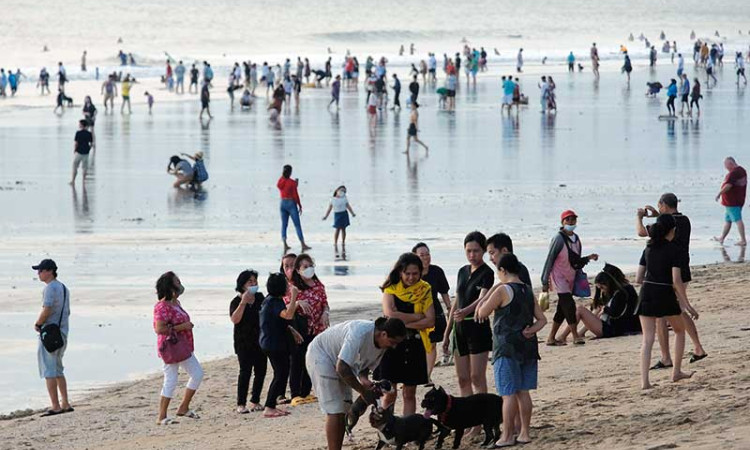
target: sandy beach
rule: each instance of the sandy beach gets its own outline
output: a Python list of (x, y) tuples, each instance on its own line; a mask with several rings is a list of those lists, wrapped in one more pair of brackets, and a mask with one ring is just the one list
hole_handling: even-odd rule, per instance
[[(652, 391), (640, 391), (638, 378), (640, 336), (588, 341), (585, 346), (541, 347), (539, 389), (532, 394), (535, 404), (532, 426), (532, 443), (525, 448), (563, 449), (576, 448), (618, 449), (740, 449), (750, 447), (750, 427), (745, 420), (750, 410), (750, 373), (747, 366), (750, 352), (744, 344), (750, 331), (745, 320), (750, 311), (745, 287), (750, 280), (747, 264), (723, 264), (695, 267), (689, 297), (701, 315), (697, 325), (709, 357), (695, 364), (686, 364), (686, 368), (696, 372), (692, 379), (678, 383), (670, 383), (668, 371), (652, 372), (652, 381), (657, 385)], [(255, 413), (240, 416), (233, 411), (237, 364), (233, 357), (205, 363), (206, 376), (192, 406), (202, 415), (199, 420), (183, 419), (177, 424), (163, 428), (154, 424), (162, 377), (156, 373), (138, 381), (121, 384), (73, 398), (76, 412), (50, 418), (28, 417), (0, 421), (0, 449), (38, 448), (179, 449), (281, 448), (324, 449), (323, 416), (314, 404), (291, 408), (292, 414), (286, 418), (266, 419)], [(373, 449), (377, 437), (364, 420), (360, 421), (351, 450)], [(454, 367), (437, 367), (433, 375), (434, 381), (452, 391), (456, 390)], [(377, 314), (376, 308), (367, 308), (336, 315), (334, 321)], [(474, 448), (469, 441), (460, 448)], [(426, 391), (420, 387), (418, 398)]]

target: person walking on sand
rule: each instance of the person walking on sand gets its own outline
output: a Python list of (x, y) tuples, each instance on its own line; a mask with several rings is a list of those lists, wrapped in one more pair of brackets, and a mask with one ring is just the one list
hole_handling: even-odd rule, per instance
[(175, 90), (174, 90), (176, 94), (184, 94), (184, 80), (186, 69), (181, 59), (174, 69), (175, 78), (176, 76)]
[(297, 346), (303, 342), (299, 334), (290, 332), (292, 328), (289, 323), (294, 317), (297, 306), (296, 302), (299, 291), (295, 286), (289, 287), (290, 293), (290, 302), (285, 305), (283, 297), (287, 291), (288, 284), (286, 276), (280, 273), (270, 274), (266, 286), (268, 294), (261, 306), (260, 315), (260, 332), (259, 343), (271, 363), (273, 370), (273, 378), (269, 386), (264, 409), (263, 417), (272, 418), (290, 415), (288, 411), (277, 408), (277, 397), (283, 397), (289, 375), (290, 365), (291, 344), (289, 334), (291, 333)]
[[(636, 230), (639, 237), (648, 237), (648, 229), (643, 223), (643, 217), (656, 217), (661, 214), (671, 214), (675, 220), (676, 230), (673, 242), (680, 249), (682, 257), (681, 276), (686, 290), (691, 280), (689, 245), (691, 232), (691, 223), (688, 217), (678, 211), (678, 199), (674, 193), (664, 193), (657, 203), (657, 209), (649, 205), (638, 209)], [(657, 336), (661, 352), (661, 359), (651, 369), (669, 368), (673, 366), (669, 351), (668, 330), (666, 323), (663, 319), (657, 319)], [(695, 323), (688, 314), (683, 313), (686, 330), (694, 346), (694, 350), (691, 354), (690, 363), (694, 363), (708, 356), (701, 343)]]
[(681, 77), (682, 82), (680, 86), (681, 109), (680, 116), (683, 116), (686, 107), (689, 113), (690, 107), (689, 102), (690, 88), (690, 84), (686, 74), (683, 73)]
[(745, 75), (745, 61), (741, 51), (736, 53), (735, 61), (737, 80), (736, 84), (739, 85), (740, 83), (740, 77), (742, 77), (744, 81), (744, 85), (747, 85), (747, 79)]
[(624, 63), (622, 68), (622, 72), (626, 73), (628, 85), (630, 83), (631, 73), (633, 69), (632, 65), (631, 60), (626, 50), (624, 53)]
[(689, 303), (682, 277), (681, 270), (683, 260), (681, 251), (673, 241), (676, 234), (676, 222), (672, 215), (662, 213), (648, 230), (650, 239), (641, 257), (636, 277), (636, 284), (641, 284), (639, 313), (643, 335), (640, 366), (641, 374), (641, 389), (652, 389), (649, 379), (649, 371), (651, 364), (651, 353), (654, 342), (657, 318), (663, 318), (668, 321), (675, 333), (675, 353), (673, 363), (672, 382), (692, 377), (693, 373), (686, 373), (681, 370), (685, 341), (685, 325), (682, 313), (686, 312), (694, 318), (698, 319), (698, 313)]
[(277, 183), (281, 198), (280, 208), (281, 222), (281, 235), (284, 246), (284, 254), (291, 249), (287, 242), (287, 229), (290, 216), (293, 223), (303, 251), (312, 250), (305, 242), (300, 220), (300, 216), (302, 213), (302, 206), (298, 192), (299, 178), (291, 179), (293, 169), (291, 165), (283, 165), (282, 174)]
[(667, 103), (666, 103), (668, 111), (668, 116), (672, 117), (676, 116), (675, 105), (674, 105), (678, 90), (677, 89), (677, 83), (675, 79), (671, 79), (666, 93), (667, 95)]
[(190, 404), (202, 381), (204, 373), (201, 365), (194, 354), (193, 324), (188, 313), (183, 309), (179, 297), (185, 290), (179, 278), (175, 273), (170, 271), (161, 275), (156, 283), (156, 292), (158, 300), (154, 307), (153, 316), (153, 324), (154, 330), (157, 335), (157, 353), (164, 363), (163, 369), (164, 379), (160, 401), (157, 425), (171, 425), (175, 420), (167, 415), (168, 408), (177, 386), (179, 368), (185, 370), (190, 377), (186, 387), (183, 399), (176, 412), (176, 416), (194, 419), (199, 419), (199, 415), (190, 409)]
[[(537, 378), (539, 354), (536, 334), (546, 325), (547, 320), (530, 287), (519, 278), (520, 266), (517, 257), (510, 253), (501, 255), (497, 265), (497, 271), (500, 282), (488, 294), (486, 300), (480, 302), (476, 315), (478, 321), (487, 321), (494, 312), (492, 324), (493, 340), (492, 358), (497, 392), (503, 397), (503, 431), (494, 447), (503, 447), (532, 442), (529, 433), (533, 405), (529, 391), (537, 389)], [(521, 425), (518, 436), (514, 438), (514, 430), (519, 420)]]
[(401, 88), (401, 83), (396, 73), (392, 74), (393, 79), (393, 83), (392, 88), (394, 92), (394, 98), (393, 105), (390, 110), (394, 110), (397, 108), (401, 110), (400, 98)]
[(407, 323), (407, 338), (395, 348), (384, 355), (376, 373), (377, 378), (388, 380), (395, 385), (393, 392), (385, 394), (383, 401), (383, 409), (393, 405), (397, 399), (397, 384), (403, 384), (403, 416), (415, 413), (417, 408), (416, 395), (417, 386), (427, 384), (429, 380), (428, 375), (427, 355), (431, 352), (432, 345), (429, 336), (435, 325), (435, 312), (433, 304), (430, 284), (422, 279), (423, 266), (420, 258), (412, 253), (404, 253), (399, 258), (381, 286), (383, 314), (390, 319), (399, 319)]
[(345, 433), (345, 416), (352, 404), (352, 390), (356, 391), (367, 404), (375, 404), (379, 396), (373, 389), (373, 385), (367, 374), (376, 369), (387, 350), (397, 348), (407, 336), (407, 328), (401, 319), (381, 317), (374, 321), (366, 320), (351, 320), (335, 325), (315, 337), (309, 346), (306, 364), (315, 391), (318, 397), (320, 410), (326, 415), (325, 431), (328, 450), (341, 450)]
[(209, 120), (213, 118), (211, 114), (209, 106), (210, 104), (210, 97), (209, 82), (204, 81), (203, 85), (200, 92), (201, 110), (199, 115), (199, 119), (203, 119), (203, 114), (205, 111), (208, 115)]
[(592, 69), (595, 77), (599, 78), (599, 73), (600, 59), (598, 54), (598, 50), (595, 43), (593, 43), (590, 52), (590, 56), (592, 65)]
[(541, 79), (541, 83), (538, 84), (540, 91), (540, 99), (541, 111), (543, 114), (547, 112), (548, 101), (549, 91), (549, 85), (547, 81), (547, 77), (542, 75)]
[(573, 336), (574, 344), (580, 345), (585, 344), (584, 339), (577, 334), (576, 304), (573, 295), (577, 277), (582, 273), (581, 269), (591, 261), (598, 261), (598, 255), (594, 253), (586, 256), (582, 256), (582, 244), (580, 238), (574, 231), (577, 226), (577, 214), (571, 210), (566, 210), (560, 215), (561, 227), (551, 241), (541, 278), (542, 286), (542, 292), (549, 293), (551, 280), (558, 295), (558, 302), (551, 329), (546, 344), (550, 346), (565, 345), (565, 343), (556, 340), (557, 332), (564, 320), (567, 322)]
[(135, 81), (131, 81), (129, 73), (122, 82), (121, 89), (122, 100), (121, 109), (121, 114), (124, 114), (124, 110), (126, 103), (128, 107), (128, 114), (132, 114), (130, 98), (130, 92), (132, 85)]
[[(239, 372), (237, 384), (237, 413), (241, 414), (262, 411), (263, 407), (260, 403), (260, 396), (267, 370), (267, 358), (261, 349), (259, 344), (260, 330), (260, 308), (265, 297), (259, 292), (258, 279), (258, 272), (251, 270), (244, 270), (238, 276), (235, 289), (238, 293), (231, 302), (229, 311), (231, 321), (234, 325), (233, 339), (235, 352), (239, 363)], [(247, 396), (253, 369), (256, 373), (253, 381), (249, 409), (247, 403)]]
[(352, 218), (356, 216), (346, 195), (347, 191), (346, 186), (342, 185), (335, 189), (327, 210), (322, 219), (326, 221), (332, 210), (334, 214), (334, 220), (333, 227), (335, 228), (334, 237), (335, 258), (340, 258), (338, 244), (339, 234), (342, 238), (342, 252), (343, 258), (346, 258), (346, 249), (345, 245), (346, 237), (346, 228), (350, 225), (349, 212), (351, 212)]
[(423, 147), (427, 153), (429, 150), (428, 146), (421, 141), (418, 137), (418, 131), (419, 133), (418, 124), (419, 118), (418, 109), (419, 107), (415, 100), (412, 104), (410, 119), (410, 123), (407, 132), (406, 149), (404, 153), (408, 154), (412, 140)]
[(523, 48), (520, 48), (517, 55), (517, 63), (516, 65), (517, 73), (521, 73), (522, 71), (524, 61), (523, 60)]
[(82, 178), (85, 183), (88, 172), (89, 163), (88, 161), (93, 142), (93, 135), (88, 129), (88, 123), (86, 119), (79, 120), (79, 130), (76, 132), (74, 140), (74, 158), (72, 168), (72, 177), (69, 183), (70, 185), (74, 184), (78, 171), (78, 167), (82, 165)]
[[(42, 309), (34, 324), (35, 331), (40, 334), (37, 353), (40, 377), (45, 379), (46, 387), (52, 406), (40, 416), (45, 417), (74, 411), (69, 402), (66, 378), (64, 374), (63, 358), (68, 342), (70, 307), (70, 293), (66, 286), (58, 280), (57, 265), (52, 259), (44, 259), (39, 264), (32, 266), (33, 270), (37, 271), (38, 279), (46, 284), (43, 293)], [(54, 327), (59, 330), (62, 341), (57, 343), (57, 348), (51, 351), (45, 344), (45, 336), (54, 334)]]
[(198, 93), (199, 89), (198, 90), (199, 71), (196, 67), (196, 65), (192, 64), (190, 71), (190, 76), (189, 93), (193, 93), (193, 87), (195, 87), (195, 93)]
[(721, 235), (715, 238), (722, 246), (726, 238), (731, 229), (733, 223), (736, 223), (737, 229), (740, 236), (740, 240), (736, 245), (746, 247), (746, 239), (744, 223), (742, 219), (742, 209), (746, 198), (747, 180), (747, 174), (744, 168), (738, 165), (733, 157), (727, 157), (724, 161), (724, 166), (728, 172), (715, 199), (716, 201), (720, 201), (721, 205), (725, 207), (725, 220), (723, 229)]
[(688, 114), (692, 117), (693, 106), (697, 107), (697, 116), (700, 117), (700, 107), (699, 102), (702, 97), (701, 90), (701, 86), (698, 78), (695, 76), (693, 83), (692, 89), (690, 97), (690, 106)]

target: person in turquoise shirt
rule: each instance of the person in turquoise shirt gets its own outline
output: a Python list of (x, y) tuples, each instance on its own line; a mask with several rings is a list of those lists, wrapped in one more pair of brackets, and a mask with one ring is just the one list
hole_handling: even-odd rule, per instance
[(670, 84), (667, 89), (667, 98), (668, 96), (667, 105), (668, 111), (670, 116), (676, 116), (675, 109), (675, 105), (674, 105), (677, 94), (677, 83), (675, 79), (671, 79)]

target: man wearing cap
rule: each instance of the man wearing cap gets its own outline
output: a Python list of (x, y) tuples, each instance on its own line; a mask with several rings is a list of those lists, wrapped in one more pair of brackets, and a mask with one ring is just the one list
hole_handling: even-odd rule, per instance
[[(647, 227), (643, 224), (643, 217), (656, 217), (662, 214), (670, 214), (674, 217), (676, 225), (676, 233), (673, 242), (681, 251), (683, 264), (681, 268), (682, 280), (686, 286), (692, 280), (689, 261), (689, 244), (691, 232), (691, 223), (688, 217), (678, 211), (678, 199), (674, 193), (665, 193), (660, 198), (657, 204), (657, 209), (650, 205), (637, 209), (637, 219), (636, 228), (638, 236), (643, 237), (649, 236)], [(673, 365), (669, 351), (668, 327), (665, 320), (657, 319), (657, 336), (661, 351), (661, 359), (651, 368), (652, 370), (672, 367)], [(694, 349), (689, 362), (694, 363), (708, 356), (701, 344), (695, 323), (688, 313), (683, 312), (683, 319), (686, 325), (686, 330), (693, 343)]]
[(57, 265), (52, 259), (45, 259), (31, 268), (37, 271), (39, 280), (46, 284), (43, 294), (43, 301), (42, 310), (34, 325), (35, 331), (40, 332), (45, 325), (52, 324), (59, 324), (62, 333), (64, 344), (61, 348), (53, 352), (48, 352), (43, 345), (40, 337), (38, 349), (38, 361), (40, 377), (45, 379), (52, 407), (41, 416), (44, 417), (73, 411), (68, 400), (67, 383), (63, 371), (62, 359), (67, 346), (67, 338), (69, 326), (70, 304), (70, 297), (68, 289), (57, 279)]
[(577, 333), (576, 305), (572, 294), (577, 271), (576, 267), (580, 269), (592, 260), (598, 260), (598, 254), (591, 254), (587, 256), (582, 256), (582, 246), (579, 236), (574, 232), (577, 222), (577, 214), (571, 210), (566, 210), (561, 215), (561, 227), (552, 240), (541, 278), (543, 288), (543, 292), (549, 292), (549, 282), (551, 278), (558, 296), (557, 309), (553, 319), (553, 325), (546, 345), (564, 345), (564, 342), (557, 341), (556, 335), (563, 321), (567, 321), (575, 344), (582, 344), (586, 342)]

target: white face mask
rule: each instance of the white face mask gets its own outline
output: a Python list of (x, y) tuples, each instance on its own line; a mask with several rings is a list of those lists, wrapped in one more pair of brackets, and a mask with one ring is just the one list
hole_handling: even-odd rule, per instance
[(249, 286), (248, 290), (251, 294), (255, 294), (258, 292), (259, 288), (259, 285)]
[(572, 232), (576, 229), (576, 225), (567, 225), (567, 224), (563, 226), (564, 230), (568, 232)]
[(346, 190), (344, 189), (340, 189), (338, 193), (337, 192), (337, 197), (346, 197)]
[(315, 274), (315, 268), (312, 266), (310, 266), (302, 271), (301, 273), (303, 277), (308, 279), (312, 278)]

